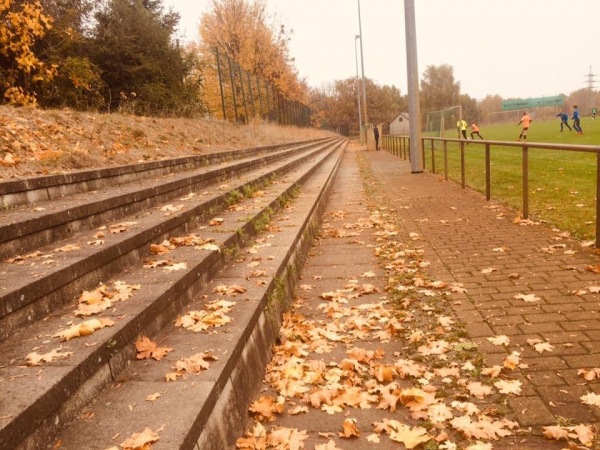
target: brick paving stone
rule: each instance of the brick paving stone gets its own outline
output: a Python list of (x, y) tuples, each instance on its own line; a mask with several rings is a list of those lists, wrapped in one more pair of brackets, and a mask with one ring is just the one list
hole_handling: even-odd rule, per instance
[(476, 337), (479, 336), (492, 336), (494, 335), (493, 331), (487, 323), (481, 322), (479, 323), (474, 323), (466, 324), (466, 328), (470, 336)]
[(562, 322), (566, 319), (565, 315), (557, 313), (545, 313), (540, 314), (532, 314), (524, 316), (527, 321), (531, 323), (556, 322)]
[(539, 333), (558, 332), (563, 331), (559, 323), (555, 322), (547, 322), (543, 323), (531, 323), (521, 324), (517, 326), (521, 329), (523, 333)]
[(565, 379), (556, 371), (540, 370), (542, 371), (533, 371), (527, 375), (531, 383), (535, 386), (563, 386), (567, 385)]
[(536, 396), (532, 396), (528, 397), (520, 397), (510, 398), (508, 402), (512, 409), (517, 412), (517, 418), (520, 424), (524, 426), (540, 426), (553, 424), (555, 420), (553, 413), (548, 408), (541, 399)]
[(565, 330), (570, 331), (577, 331), (596, 330), (600, 330), (600, 321), (596, 320), (582, 320), (578, 321), (565, 321), (562, 325)]
[(564, 359), (566, 363), (569, 367), (574, 368), (585, 368), (600, 367), (600, 354), (591, 354), (584, 356), (566, 356)]
[(584, 320), (596, 318), (600, 318), (600, 314), (598, 311), (592, 310), (590, 311), (568, 312), (564, 312), (564, 316), (569, 320), (571, 321)]
[(526, 357), (526, 355), (522, 355), (524, 360), (529, 366), (529, 370), (533, 371), (540, 370), (559, 370), (564, 369), (569, 367), (565, 361), (561, 357), (555, 356), (536, 356)]
[(584, 309), (581, 303), (568, 303), (564, 304), (555, 304), (549, 305), (545, 304), (540, 307), (546, 312), (553, 312), (564, 313), (576, 311), (581, 311)]

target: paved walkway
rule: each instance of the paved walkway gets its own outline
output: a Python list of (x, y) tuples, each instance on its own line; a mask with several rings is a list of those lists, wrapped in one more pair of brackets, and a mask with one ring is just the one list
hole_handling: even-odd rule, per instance
[[(598, 380), (586, 381), (577, 371), (600, 368), (600, 303), (598, 274), (586, 268), (598, 265), (598, 257), (558, 231), (534, 222), (513, 223), (517, 213), (431, 173), (411, 174), (409, 164), (387, 152), (368, 152), (351, 145), (340, 168), (325, 217), (322, 236), (302, 272), (301, 288), (294, 312), (302, 316), (290, 316), (282, 330), (283, 345), (277, 349), (267, 377), (273, 397), (287, 391), (286, 411), (266, 426), (270, 432), (282, 426), (307, 431), (297, 439), (309, 448), (330, 449), (403, 448), (413, 448), (408, 433), (421, 433), (423, 407), (412, 404), (401, 391), (415, 387), (436, 386), (436, 398), (476, 403), (483, 414), (463, 414), (480, 424), (464, 432), (431, 419), (426, 421), (429, 435), (439, 437), (438, 448), (465, 448), (473, 444), (489, 419), (508, 433), (500, 440), (481, 438), (495, 448), (560, 449), (568, 444), (541, 438), (542, 426), (600, 423), (600, 408), (582, 403), (581, 396), (600, 391)], [(303, 377), (312, 366), (297, 359), (295, 369), (304, 364), (303, 375), (297, 377), (301, 387), (277, 384), (278, 374), (291, 372), (288, 352), (325, 363), (319, 377), (329, 382), (310, 386)], [(399, 401), (397, 407), (371, 401), (371, 408), (361, 407), (339, 397), (356, 389)], [(493, 393), (480, 396), (466, 385), (476, 379), (463, 363), (479, 360), (478, 376)], [(367, 380), (369, 376), (386, 381), (385, 369), (391, 367), (395, 377), (387, 394)], [(390, 279), (398, 284), (399, 274), (423, 289), (407, 288), (406, 298), (390, 287)], [(501, 395), (495, 381), (521, 381), (520, 393)], [(427, 367), (418, 377), (399, 376), (407, 360)], [(324, 338), (323, 328), (340, 339), (338, 345), (313, 340), (315, 327)], [(305, 403), (308, 395), (313, 408), (297, 416), (289, 412)], [(452, 351), (437, 353), (434, 347), (453, 338)], [(517, 370), (506, 370), (507, 355), (518, 355)], [(505, 366), (500, 376), (481, 375), (480, 370)], [(388, 316), (377, 308), (381, 301), (398, 308)], [(330, 367), (342, 368), (343, 376), (332, 385)], [(306, 348), (290, 347), (290, 343), (304, 332)], [(365, 369), (357, 378), (347, 374), (348, 364)], [(363, 323), (354, 313), (361, 308), (367, 312)], [(393, 261), (387, 250), (398, 246)], [(358, 357), (356, 349), (363, 349), (369, 356)], [(429, 349), (434, 358), (418, 356)], [(460, 416), (460, 406), (454, 406), (454, 418)], [(458, 376), (441, 369), (461, 370)], [(352, 424), (362, 433), (355, 437)], [(478, 345), (474, 351), (469, 345), (472, 341)], [(446, 292), (435, 291), (443, 284)], [(398, 318), (402, 328), (394, 327)]]

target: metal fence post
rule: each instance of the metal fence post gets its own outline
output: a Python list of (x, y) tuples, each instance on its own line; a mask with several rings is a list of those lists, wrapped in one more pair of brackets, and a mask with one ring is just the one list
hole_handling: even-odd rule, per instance
[(523, 208), (523, 218), (528, 220), (528, 212), (529, 208), (528, 195), (529, 186), (528, 173), (528, 147), (524, 144), (522, 151), (522, 170), (523, 182), (522, 186)]
[(448, 179), (448, 157), (447, 146), (447, 142), (445, 139), (443, 142), (444, 162), (444, 175), (446, 182)]
[(434, 174), (436, 173), (435, 162), (434, 144), (434, 140), (432, 138), (431, 143), (431, 148), (432, 166), (432, 173)]
[(223, 116), (223, 120), (227, 120), (226, 114), (225, 101), (223, 85), (222, 78), (220, 62), (220, 58), (218, 48), (216, 48), (217, 65), (218, 75), (220, 90), (222, 109)]
[(595, 244), (596, 248), (600, 248), (600, 219), (599, 221), (600, 213), (600, 150), (597, 150), (596, 153), (597, 164), (596, 169), (596, 221), (595, 240)]
[(491, 195), (491, 167), (490, 148), (490, 144), (486, 142), (485, 146), (485, 150), (486, 184), (486, 200), (490, 201)]
[(243, 103), (244, 113), (244, 121), (242, 122), (248, 123), (248, 114), (246, 98), (244, 87), (244, 80), (243, 73), (240, 65), (236, 63), (238, 70), (238, 72), (240, 80), (240, 85)]
[(461, 161), (461, 188), (465, 188), (466, 184), (465, 163), (464, 143), (461, 139), (460, 145)]
[(231, 86), (232, 90), (233, 106), (235, 117), (236, 122), (239, 122), (239, 119), (237, 109), (237, 104), (235, 90), (235, 85), (233, 72), (231, 62), (231, 60), (228, 55), (226, 55), (228, 63), (229, 69)]
[(251, 105), (252, 111), (252, 116), (255, 117), (256, 115), (256, 111), (255, 106), (254, 97), (252, 89), (251, 77), (250, 72), (246, 72), (247, 76), (248, 83), (248, 87)]

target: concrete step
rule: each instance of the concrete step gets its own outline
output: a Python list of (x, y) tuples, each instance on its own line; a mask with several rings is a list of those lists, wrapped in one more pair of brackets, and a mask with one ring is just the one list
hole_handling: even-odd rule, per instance
[[(292, 196), (302, 185), (312, 185), (310, 197), (302, 195), (288, 211), (289, 226), (281, 227), (284, 240), (272, 247), (274, 253), (266, 258), (260, 285), (249, 286), (239, 309), (250, 316), (240, 316), (221, 340), (225, 347), (221, 373), (213, 382), (212, 388), (201, 382), (208, 390), (205, 402), (192, 427), (187, 431), (181, 445), (198, 439), (213, 419), (212, 410), (218, 410), (216, 400), (225, 388), (234, 391), (229, 382), (244, 355), (252, 349), (253, 359), (259, 353), (263, 355), (269, 343), (266, 336), (263, 345), (254, 344), (259, 334), (267, 336), (271, 332), (266, 324), (278, 316), (279, 305), (273, 299), (283, 298), (283, 287), (295, 271), (290, 269), (306, 248), (322, 201), (346, 141), (336, 141), (325, 150), (284, 169), (287, 164), (254, 178), (254, 182), (264, 183), (266, 177), (272, 180), (259, 199), (247, 199), (234, 210), (218, 212), (223, 221), (218, 227), (212, 227), (205, 221), (215, 217), (204, 214), (201, 220), (160, 233), (146, 240), (144, 246), (175, 235), (193, 233), (218, 246), (220, 250), (198, 250), (191, 247), (179, 247), (167, 256), (176, 262), (186, 262), (186, 269), (175, 271), (142, 267), (139, 256), (148, 252), (135, 251), (137, 257), (119, 263), (124, 269), (116, 278), (102, 277), (105, 286), (113, 286), (116, 281), (140, 286), (128, 300), (117, 303), (97, 317), (114, 321), (113, 325), (101, 329), (88, 336), (75, 338), (62, 344), (56, 336), (58, 331), (83, 320), (74, 316), (75, 302), (57, 309), (43, 320), (34, 322), (7, 337), (0, 358), (0, 380), (5, 383), (6, 395), (0, 401), (0, 448), (52, 448), (55, 443), (52, 438), (60, 428), (80, 415), (83, 408), (109, 384), (130, 377), (122, 374), (135, 360), (135, 342), (141, 334), (155, 338), (160, 333), (184, 334), (181, 329), (173, 330), (173, 317), (184, 312), (191, 301), (206, 301), (202, 289), (210, 289), (209, 282), (223, 265), (239, 258), (239, 247), (249, 242), (264, 226), (274, 211), (289, 203)], [(25, 366), (25, 356), (32, 351), (43, 354), (57, 348), (62, 352), (73, 352), (68, 357), (32, 367)], [(245, 381), (262, 376), (262, 371), (254, 370), (248, 377), (245, 371), (239, 379)], [(199, 335), (193, 332), (187, 348), (195, 348)], [(70, 448), (107, 448), (93, 438), (100, 447), (90, 447), (86, 444), (74, 444)], [(236, 187), (249, 186), (249, 181)], [(180, 388), (189, 382), (177, 383)], [(265, 304), (270, 312), (265, 315)], [(185, 390), (177, 389), (186, 397)]]
[(297, 142), (238, 150), (216, 152), (199, 155), (163, 159), (158, 161), (143, 162), (112, 167), (74, 171), (64, 174), (28, 177), (11, 180), (0, 181), (0, 209), (5, 210), (18, 206), (52, 200), (76, 193), (93, 191), (104, 188), (108, 185), (120, 185), (139, 181), (146, 178), (196, 169), (205, 166), (238, 159), (251, 157), (264, 153), (268, 153), (304, 144), (327, 140), (325, 139), (316, 139)]

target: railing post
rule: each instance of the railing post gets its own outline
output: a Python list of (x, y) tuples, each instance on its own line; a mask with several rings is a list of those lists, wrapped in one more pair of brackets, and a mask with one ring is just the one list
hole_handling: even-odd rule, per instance
[(490, 201), (491, 195), (491, 171), (490, 144), (486, 142), (485, 147), (485, 156), (486, 178), (486, 200)]
[(432, 166), (432, 173), (434, 174), (436, 173), (435, 164), (434, 144), (434, 140), (432, 139), (431, 139), (431, 148)]
[(522, 171), (523, 183), (522, 187), (523, 207), (523, 219), (528, 219), (528, 208), (529, 210), (528, 199), (529, 182), (528, 177), (528, 147), (524, 144), (522, 151)]
[(464, 146), (464, 141), (461, 140), (460, 144), (461, 164), (461, 187), (464, 189), (466, 185), (465, 157)]
[(444, 162), (444, 173), (445, 179), (447, 182), (448, 178), (448, 161), (447, 146), (447, 142), (445, 139), (443, 142)]
[(421, 156), (423, 164), (423, 169), (424, 171), (426, 167), (425, 148), (425, 138), (422, 138), (421, 147)]
[(600, 213), (600, 150), (597, 150), (596, 153), (597, 160), (596, 175), (596, 223), (595, 244), (596, 248), (600, 248), (600, 219), (599, 221)]

